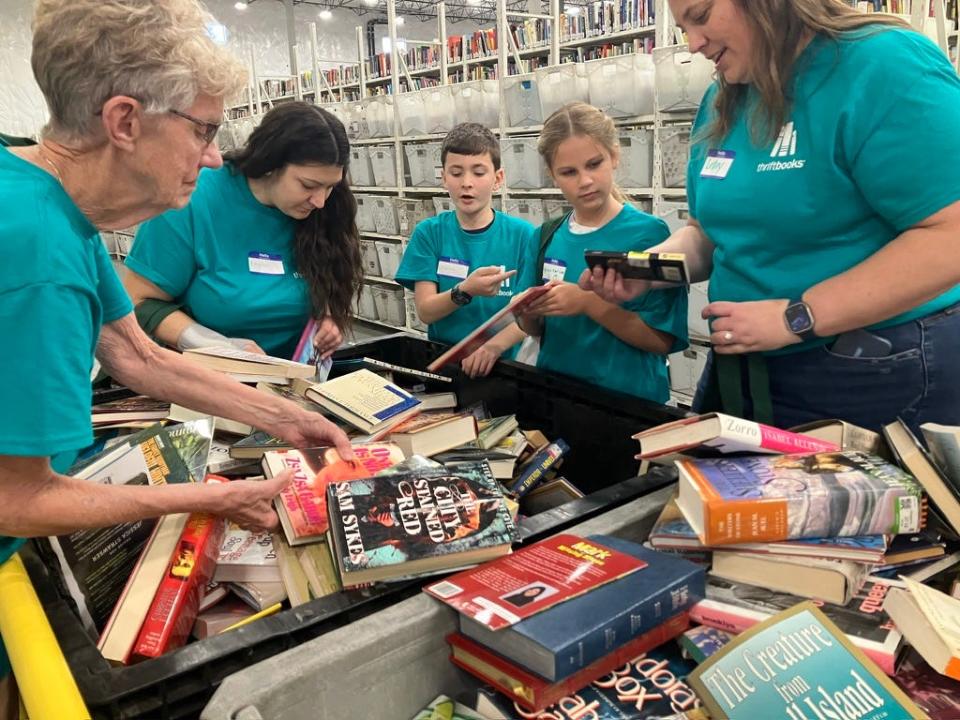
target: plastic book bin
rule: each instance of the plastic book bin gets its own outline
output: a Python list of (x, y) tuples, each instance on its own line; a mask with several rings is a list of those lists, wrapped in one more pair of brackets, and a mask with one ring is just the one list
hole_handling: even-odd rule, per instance
[(682, 188), (686, 186), (686, 175), (690, 152), (690, 127), (668, 127), (659, 129), (660, 136), (662, 167), (662, 181), (665, 188)]
[(403, 288), (399, 287), (381, 285), (373, 287), (373, 295), (379, 320), (392, 325), (403, 327), (406, 322), (406, 306)]
[(652, 186), (653, 164), (653, 131), (649, 129), (637, 129), (622, 132), (619, 139), (620, 145), (620, 161), (616, 173), (616, 181), (622, 188), (648, 188)]
[(507, 187), (518, 189), (537, 189), (550, 187), (552, 183), (544, 161), (537, 151), (537, 137), (514, 137), (502, 140), (502, 163), (504, 170)]
[(660, 216), (667, 224), (671, 233), (675, 232), (687, 224), (689, 216), (689, 210), (688, 203), (685, 199), (681, 200), (673, 200), (663, 199), (660, 204)]
[(584, 63), (567, 63), (559, 66), (536, 69), (535, 73), (541, 104), (541, 110), (544, 121), (554, 112), (564, 105), (574, 101), (589, 102), (589, 84)]
[(350, 175), (351, 185), (358, 186), (373, 186), (374, 184), (372, 164), (370, 160), (369, 149), (367, 146), (359, 145), (351, 147), (350, 152)]
[(699, 53), (691, 54), (686, 45), (655, 48), (652, 54), (655, 68), (655, 91), (657, 108), (662, 112), (690, 113), (697, 110), (704, 94), (713, 81), (715, 69), (714, 64)]
[(539, 199), (517, 198), (512, 198), (508, 202), (505, 208), (505, 213), (523, 219), (536, 226), (542, 225), (546, 218), (545, 218), (543, 202)]
[(454, 126), (454, 104), (450, 85), (442, 85), (423, 89), (419, 92), (423, 98), (425, 116), (425, 127), (428, 134), (449, 132)]
[(454, 108), (455, 123), (475, 122), (492, 129), (497, 127), (499, 123), (499, 89), (497, 80), (477, 80), (451, 85)]
[(396, 207), (391, 197), (377, 197), (374, 201), (374, 219), (376, 227), (376, 232), (381, 234), (396, 235), (399, 233), (399, 226)]
[(400, 124), (400, 134), (404, 136), (411, 136), (428, 134), (426, 113), (423, 94), (418, 91), (400, 93), (396, 98)]
[(389, 95), (379, 95), (361, 101), (360, 106), (361, 117), (367, 128), (367, 137), (372, 138), (389, 137), (394, 134), (393, 96)]
[(544, 119), (537, 82), (533, 73), (511, 76), (503, 79), (504, 98), (509, 125), (513, 127), (524, 127), (542, 124)]
[(616, 56), (585, 62), (589, 84), (589, 95), (590, 103), (611, 117), (618, 118), (654, 114), (654, 66), (653, 59), (649, 54), (633, 53), (626, 55)]
[(689, 347), (681, 352), (669, 355), (669, 374), (671, 390), (692, 399), (695, 394), (699, 380), (705, 368), (709, 352), (709, 346), (691, 343)]
[(427, 143), (405, 144), (404, 149), (408, 167), (411, 187), (439, 187), (441, 183), (442, 164), (441, 159), (441, 142), (428, 142)]
[(420, 319), (416, 309), (414, 297), (408, 291), (405, 295), (407, 326), (415, 330), (426, 333), (428, 328)]
[(393, 198), (398, 220), (398, 230), (400, 235), (408, 237), (412, 234), (417, 224), (426, 219), (435, 215), (434, 204), (429, 200), (423, 200), (407, 198)]
[(394, 148), (390, 146), (381, 146), (377, 145), (369, 147), (369, 156), (372, 169), (373, 179), (373, 185), (377, 187), (396, 187), (397, 180), (396, 173), (396, 159)]
[(368, 239), (360, 239), (360, 247), (363, 269), (365, 275), (382, 276), (381, 268), (378, 254), (376, 250), (375, 241)]
[(366, 139), (371, 137), (369, 127), (365, 119), (364, 110), (360, 102), (352, 101), (343, 104), (343, 116), (342, 120), (349, 139), (353, 140), (358, 139)]
[[(95, 641), (85, 634), (60, 579), (55, 561), (39, 542), (28, 544), (28, 570), (81, 693), (94, 718), (164, 718), (168, 720), (195, 719), (227, 676), (252, 667), (256, 674), (239, 676), (226, 687), (201, 717), (282, 720), (295, 717), (325, 720), (408, 717), (442, 690), (456, 690), (449, 678), (464, 678), (449, 662), (444, 640), (443, 606), (418, 594), (425, 580), (340, 593), (264, 618), (235, 631), (190, 644), (170, 654), (129, 667), (112, 668), (96, 649)], [(516, 414), (522, 428), (539, 428), (550, 438), (562, 437), (573, 448), (563, 465), (563, 475), (589, 496), (524, 520), (519, 529), (524, 543), (538, 540), (592, 519), (589, 532), (611, 532), (613, 519), (636, 530), (635, 538), (643, 537), (671, 491), (643, 498), (676, 479), (673, 470), (662, 468), (635, 479), (637, 445), (630, 435), (651, 426), (683, 417), (679, 411), (507, 361), (499, 361), (487, 378), (469, 379), (455, 367), (445, 370), (454, 383), (428, 385), (428, 391), (454, 391), (463, 407), (483, 400), (493, 415)], [(369, 357), (421, 369), (443, 352), (445, 346), (400, 333), (340, 350), (337, 359)], [(285, 680), (302, 682), (302, 691), (287, 688), (281, 675), (258, 663), (315, 639), (302, 656), (283, 655)], [(329, 670), (314, 671), (322, 658), (334, 658)], [(383, 665), (367, 667), (367, 656)]]
[(438, 215), (444, 212), (456, 210), (452, 199), (448, 196), (437, 196), (432, 199), (436, 215)]
[(378, 196), (357, 194), (355, 196), (358, 208), (356, 218), (357, 227), (362, 232), (376, 232), (375, 207), (375, 201)]
[(548, 199), (544, 201), (544, 213), (546, 219), (552, 219), (566, 215), (568, 213), (572, 212), (572, 207), (566, 200)]
[[(459, 628), (455, 610), (422, 593), (338, 630), (238, 672), (225, 680), (199, 717), (204, 720), (346, 720), (412, 717), (439, 693), (454, 695), (476, 689), (479, 682), (455, 667), (449, 660), (450, 651), (444, 637)], [(578, 536), (613, 535), (639, 543), (645, 540), (673, 488), (664, 488), (567, 529)]]
[[(402, 249), (400, 243), (386, 240), (376, 240), (375, 246), (381, 270), (381, 276), (390, 279), (395, 278), (402, 256)], [(402, 325), (403, 321), (398, 324)]]
[(644, 198), (642, 199), (627, 201), (635, 208), (640, 211), (648, 214), (652, 214), (652, 198)]

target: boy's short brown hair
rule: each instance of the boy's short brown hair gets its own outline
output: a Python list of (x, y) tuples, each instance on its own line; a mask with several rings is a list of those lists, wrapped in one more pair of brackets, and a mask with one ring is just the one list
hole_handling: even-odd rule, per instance
[(449, 153), (464, 155), (478, 155), (489, 154), (495, 170), (499, 170), (501, 163), (501, 155), (499, 142), (492, 132), (486, 127), (478, 123), (459, 123), (444, 138), (441, 149), (441, 163), (445, 168), (446, 158)]

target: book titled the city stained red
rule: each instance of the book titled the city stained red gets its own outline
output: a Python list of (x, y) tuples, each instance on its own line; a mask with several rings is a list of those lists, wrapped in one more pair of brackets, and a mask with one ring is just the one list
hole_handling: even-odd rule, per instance
[(455, 608), (464, 615), (494, 630), (505, 628), (552, 606), (646, 567), (647, 563), (633, 556), (571, 534), (560, 534), (524, 548), (514, 553), (473, 569), (466, 570), (426, 587), (426, 592)]

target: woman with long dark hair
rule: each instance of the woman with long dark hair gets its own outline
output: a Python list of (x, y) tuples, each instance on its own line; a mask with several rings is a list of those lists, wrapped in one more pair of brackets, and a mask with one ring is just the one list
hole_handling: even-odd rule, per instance
[(281, 357), (290, 357), (309, 318), (319, 320), (314, 345), (323, 357), (337, 348), (350, 321), (351, 304), (362, 275), (355, 200), (348, 183), (349, 144), (342, 123), (326, 110), (303, 102), (284, 104), (267, 113), (242, 149), (226, 154), (223, 168), (201, 172), (191, 203), (182, 210), (168, 212), (141, 226), (127, 262), (124, 284), (135, 305), (141, 325), (159, 341), (180, 349), (226, 344)]

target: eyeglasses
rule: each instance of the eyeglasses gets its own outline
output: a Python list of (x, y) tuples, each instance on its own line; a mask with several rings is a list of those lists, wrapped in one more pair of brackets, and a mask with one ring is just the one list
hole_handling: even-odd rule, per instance
[(168, 109), (169, 113), (182, 118), (194, 124), (198, 129), (198, 137), (207, 145), (213, 142), (220, 128), (220, 123), (213, 123), (205, 121), (175, 109)]

